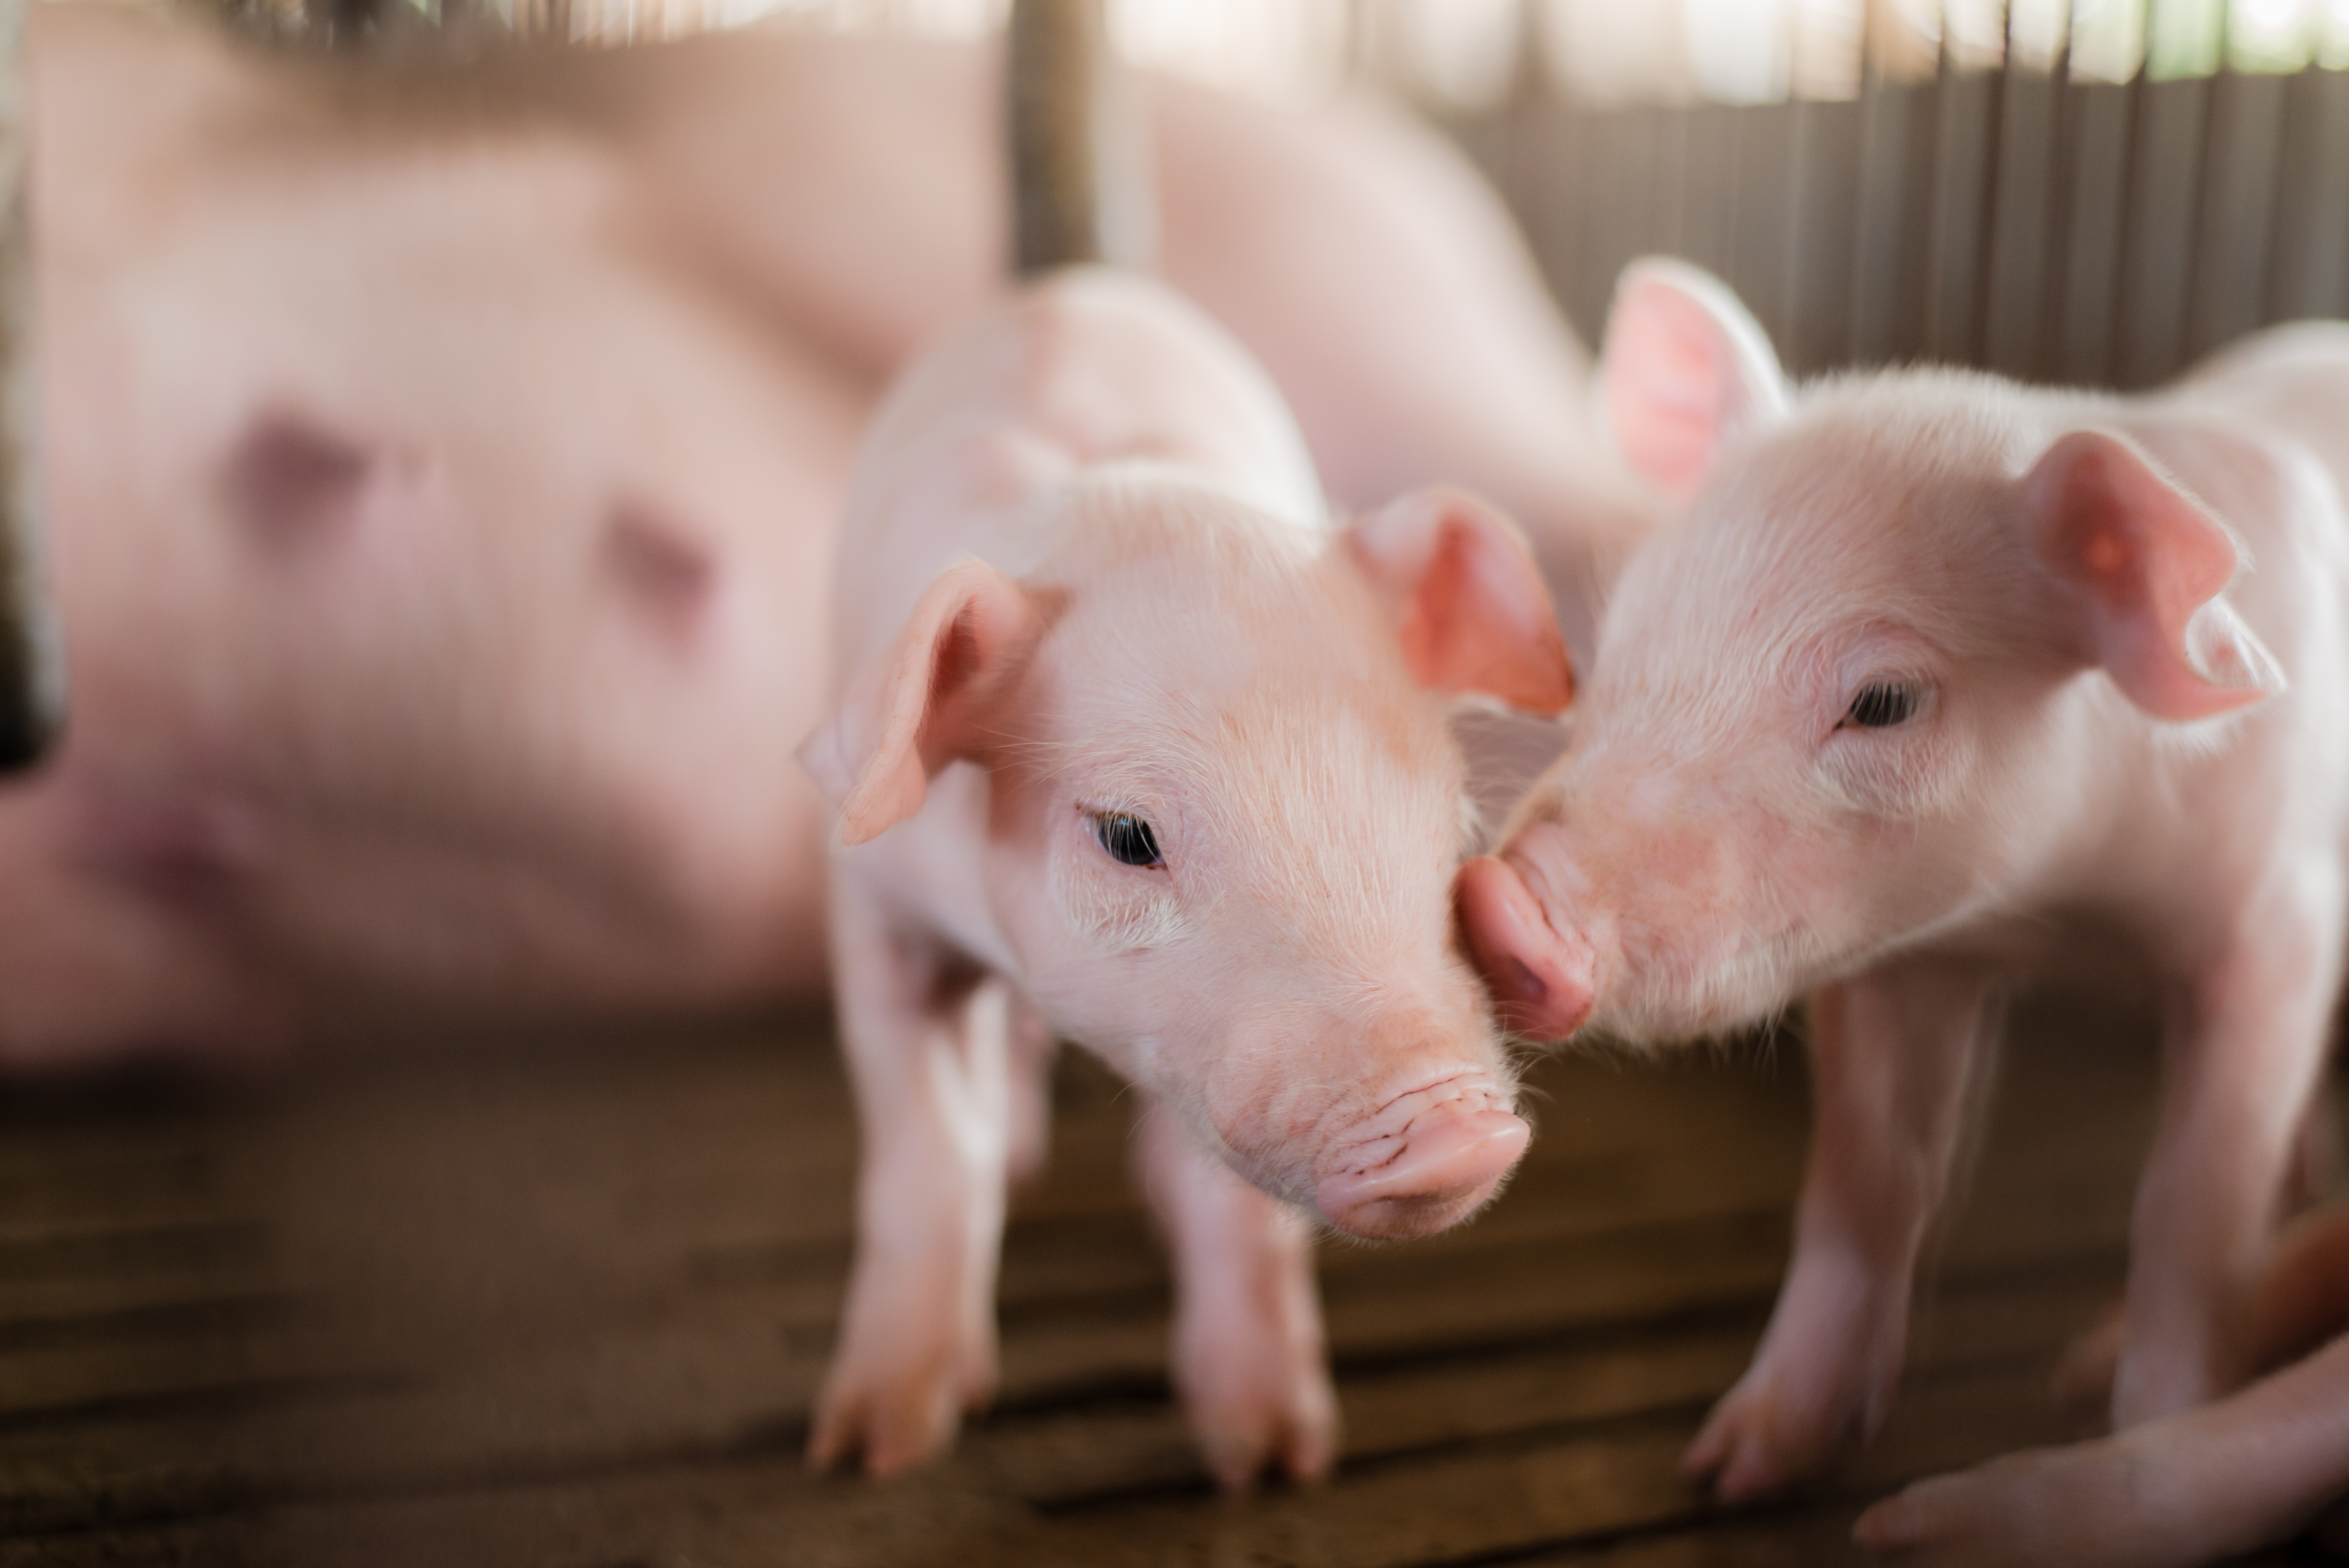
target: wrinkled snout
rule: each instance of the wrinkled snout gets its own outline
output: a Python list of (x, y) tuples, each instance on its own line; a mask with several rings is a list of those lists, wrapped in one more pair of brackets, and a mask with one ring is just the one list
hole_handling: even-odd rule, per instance
[[(1578, 930), (1560, 934), (1515, 861), (1520, 848), (1512, 846), (1507, 858), (1478, 857), (1462, 868), (1456, 886), (1457, 913), (1470, 951), (1491, 992), (1500, 1023), (1514, 1031), (1544, 1040), (1561, 1039), (1576, 1031), (1590, 1015), (1596, 993), (1596, 959), (1591, 943)], [(1525, 835), (1527, 841), (1546, 830), (1537, 827)]]
[(1491, 1078), (1474, 1071), (1450, 1076), (1395, 1096), (1342, 1140), (1317, 1187), (1317, 1205), (1324, 1220), (1343, 1232), (1368, 1239), (1401, 1239), (1433, 1233), (1460, 1222), (1492, 1197), (1526, 1147), (1531, 1130), (1512, 1109), (1506, 1093)]

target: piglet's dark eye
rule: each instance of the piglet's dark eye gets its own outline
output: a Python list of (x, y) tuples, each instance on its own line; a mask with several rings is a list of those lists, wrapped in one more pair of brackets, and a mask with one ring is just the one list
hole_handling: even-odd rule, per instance
[(1909, 684), (1886, 683), (1867, 685), (1855, 696), (1843, 723), (1859, 727), (1880, 728), (1899, 726), (1913, 717), (1922, 704), (1923, 688)]
[(1124, 865), (1144, 868), (1163, 867), (1164, 860), (1152, 826), (1144, 820), (1128, 812), (1102, 813), (1094, 819), (1097, 837), (1108, 855)]

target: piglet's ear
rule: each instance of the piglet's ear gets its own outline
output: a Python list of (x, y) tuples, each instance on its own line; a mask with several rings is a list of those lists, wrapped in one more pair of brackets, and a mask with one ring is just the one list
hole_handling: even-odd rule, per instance
[(2285, 689), (2284, 676), (2270, 654), (2220, 595), (2246, 561), (2234, 534), (2153, 466), (2135, 446), (2114, 434), (2085, 429), (2063, 437), (2041, 458), (2024, 482), (2039, 558), (2050, 572), (2077, 595), (2085, 613), (2094, 656), (2137, 707), (2158, 718), (2186, 721), (2229, 712)]
[(1625, 459), (1671, 500), (1685, 501), (1701, 488), (1723, 446), (1735, 434), (1778, 418), (1787, 406), (1786, 383), (1767, 336), (1726, 286), (1699, 268), (1659, 257), (1633, 263), (1620, 277), (1609, 321), (1600, 366), (1601, 414), (1609, 435)]
[(1485, 694), (1521, 709), (1548, 715), (1566, 709), (1574, 696), (1574, 679), (1547, 588), (1521, 535), (1500, 513), (1475, 498), (1455, 490), (1433, 490), (1413, 493), (1356, 522), (1349, 535), (1350, 549), (1368, 574), (1402, 603), (1399, 633), (1404, 657), (1422, 686)]
[(923, 594), (892, 650), (854, 679), (838, 712), (801, 746), (798, 759), (840, 813), (840, 840), (848, 846), (865, 842), (920, 810), (929, 779), (951, 761), (983, 751), (990, 737), (990, 720), (1043, 629), (1043, 619), (1019, 586), (984, 562), (966, 561), (943, 573)]

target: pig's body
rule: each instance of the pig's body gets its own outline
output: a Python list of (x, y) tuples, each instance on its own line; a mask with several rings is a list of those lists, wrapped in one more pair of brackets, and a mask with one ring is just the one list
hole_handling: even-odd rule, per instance
[(2267, 1377), (2219, 1401), (2126, 1429), (2098, 1440), (2009, 1455), (1968, 1471), (1921, 1481), (1864, 1514), (1856, 1533), (1884, 1560), (1917, 1568), (2189, 1568), (2253, 1553), (2305, 1533), (2331, 1558), (2349, 1553), (2349, 1214), (2337, 1206), (2298, 1221), (2278, 1244), (2254, 1316), (2254, 1343)]
[(842, 816), (832, 895), (836, 993), (864, 1130), (857, 1266), (811, 1451), (887, 1473), (935, 1452), (993, 1381), (992, 1287), (1018, 1101), (1032, 1091), (1024, 1045), (1046, 1033), (1088, 1046), (1136, 1082), (1153, 1109), (1143, 1172), (1181, 1265), (1175, 1377), (1220, 1476), (1242, 1484), (1265, 1463), (1311, 1475), (1330, 1460), (1334, 1410), (1321, 1361), (1303, 1219), (1283, 1198), (1361, 1236), (1416, 1235), (1456, 1222), (1491, 1194), (1526, 1140), (1489, 1016), (1450, 929), (1448, 889), (1463, 847), (1464, 767), (1447, 729), (1447, 692), (1473, 691), (1554, 713), (1571, 686), (1539, 574), (1509, 530), (1465, 497), (1413, 496), (1341, 531), (1329, 515), (1305, 448), (1271, 384), (1226, 338), (1161, 284), (1099, 271), (1065, 273), (1031, 286), (922, 360), (873, 426), (853, 486), (837, 603), (841, 707), (802, 754)]
[(1950, 1177), (1999, 985), (2018, 970), (2096, 959), (2156, 987), (2169, 1015), (2166, 1103), (2137, 1200), (2115, 1420), (2124, 1426), (2188, 1409), (2248, 1375), (2247, 1306), (2272, 1232), (2282, 1175), (2322, 1057), (2349, 933), (2349, 330), (2313, 326), (2268, 334), (2161, 395), (2130, 401), (2029, 390), (1987, 377), (1924, 372), (1831, 381), (1789, 400), (1757, 333), (1718, 286), (1681, 268), (1646, 267), (1626, 277), (1605, 370), (1617, 438), (1691, 515), (1632, 563), (1610, 607), (1573, 746), (1522, 807), (1502, 861), (1478, 862), (1463, 880), (1463, 915), (1503, 1004), (1544, 1035), (1591, 1024), (1633, 1040), (1683, 1038), (1764, 1016), (1809, 990), (1817, 1119), (1789, 1277), (1752, 1370), (1718, 1407), (1689, 1459), (1734, 1497), (1783, 1484), (1882, 1418), (1900, 1366), (1912, 1267)]
[[(414, 1016), (701, 1006), (813, 990), (823, 976), (823, 810), (789, 757), (830, 691), (833, 535), (855, 436), (889, 377), (917, 349), (1000, 287), (1005, 224), (991, 54), (917, 45), (775, 36), (364, 71), (248, 50), (98, 7), (36, 12), (37, 203), (52, 563), (73, 664), (74, 717), (63, 757), (37, 779), (0, 789), (0, 1065), (174, 1047), (244, 1047)], [(1488, 198), (1435, 147), (1374, 111), (1293, 118), (1168, 88), (1156, 96), (1164, 271), (1246, 338), (1285, 383), (1338, 495), (1361, 499), (1444, 475), (1480, 484), (1532, 522), (1577, 630), (1599, 571), (1639, 508), (1575, 447), (1581, 366)]]

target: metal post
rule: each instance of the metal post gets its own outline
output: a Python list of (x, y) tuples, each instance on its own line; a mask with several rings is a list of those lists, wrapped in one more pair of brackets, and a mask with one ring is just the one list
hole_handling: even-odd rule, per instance
[(1009, 164), (1013, 187), (1015, 270), (1022, 277), (1066, 265), (1100, 262), (1145, 267), (1154, 249), (1148, 182), (1138, 110), (1124, 96), (1132, 84), (1114, 68), (1101, 0), (1014, 0), (1009, 22), (1006, 62)]
[(33, 354), (33, 264), (26, 191), (29, 102), (24, 37), (29, 0), (0, 0), (0, 773), (28, 769), (47, 754), (63, 728), (66, 694), (62, 644), (45, 580), (41, 537), (37, 377)]

